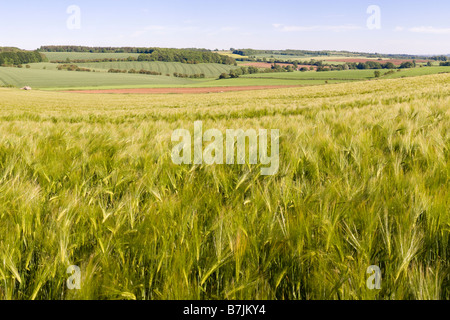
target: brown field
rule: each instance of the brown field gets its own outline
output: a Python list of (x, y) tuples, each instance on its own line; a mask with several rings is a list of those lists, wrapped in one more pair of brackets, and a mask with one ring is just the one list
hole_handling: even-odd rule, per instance
[(94, 94), (98, 93), (115, 94), (192, 94), (213, 93), (217, 93), (237, 91), (265, 90), (272, 89), (284, 88), (297, 87), (302, 87), (298, 85), (273, 85), (271, 86), (240, 86), (218, 87), (209, 87), (187, 88), (146, 88), (124, 89), (115, 89), (93, 90), (83, 90), (65, 91), (63, 92), (78, 93), (85, 93)]
[[(413, 61), (411, 60), (391, 59), (382, 60), (372, 59), (362, 59), (354, 58), (356, 59), (350, 58), (346, 58), (348, 59), (340, 59), (326, 60), (329, 62), (339, 62), (358, 63), (364, 63), (368, 61), (373, 61), (383, 63), (391, 62), (395, 65), (400, 65), (404, 62)], [(429, 62), (426, 60), (416, 60), (417, 63), (424, 63)]]

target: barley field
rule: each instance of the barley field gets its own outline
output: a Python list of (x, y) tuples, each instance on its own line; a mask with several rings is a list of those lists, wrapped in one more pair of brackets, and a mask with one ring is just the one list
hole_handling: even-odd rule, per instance
[[(195, 95), (97, 95), (0, 89), (0, 299), (312, 299), (450, 299), (450, 190), (449, 186), (450, 110), (450, 74), (440, 74), (420, 77), (261, 91)], [(171, 132), (180, 128), (192, 131), (195, 120), (202, 120), (205, 129), (280, 129), (280, 169), (275, 176), (261, 176), (258, 165), (174, 165), (171, 160)], [(379, 266), (382, 272), (381, 290), (368, 290), (366, 269), (372, 265)], [(81, 268), (81, 290), (68, 290), (66, 270), (72, 264)]]

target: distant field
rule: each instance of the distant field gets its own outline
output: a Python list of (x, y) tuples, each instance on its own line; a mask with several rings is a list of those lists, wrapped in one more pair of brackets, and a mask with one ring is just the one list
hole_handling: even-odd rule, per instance
[(248, 56), (243, 56), (235, 54), (234, 54), (230, 51), (218, 51), (220, 52), (216, 52), (222, 55), (228, 56), (233, 58), (236, 59), (248, 58)]
[(248, 78), (255, 78), (276, 79), (299, 80), (306, 80), (311, 79), (318, 80), (360, 80), (369, 79), (374, 77), (374, 70), (349, 70), (345, 71), (337, 71), (315, 72), (292, 72), (270, 73), (253, 74), (242, 76)]
[(213, 78), (217, 77), (222, 73), (228, 73), (233, 69), (237, 67), (221, 64), (206, 63), (198, 64), (187, 64), (176, 62), (154, 62), (136, 61), (134, 62), (110, 62), (76, 64), (81, 67), (105, 71), (112, 69), (128, 70), (132, 69), (139, 70), (147, 70), (160, 72), (164, 75), (169, 74), (172, 76), (174, 72), (191, 75), (204, 73), (207, 78)]
[[(405, 62), (411, 62), (414, 60), (410, 59), (378, 59), (358, 58), (347, 58), (345, 59), (335, 59), (337, 60), (332, 59), (328, 59), (326, 60), (330, 63), (336, 63), (334, 62), (341, 63), (364, 63), (368, 61), (373, 61), (381, 63), (385, 63), (390, 62), (398, 66)], [(416, 63), (424, 63), (429, 62), (426, 60), (416, 60)]]
[[(259, 55), (255, 55), (255, 57), (260, 58), (264, 58), (268, 59), (275, 58), (273, 59), (292, 60), (308, 60), (308, 61), (312, 59), (317, 60), (323, 60), (344, 59), (365, 58), (370, 59), (372, 58), (370, 58), (362, 56), (358, 56), (334, 55), (324, 55), (320, 56), (304, 55), (291, 55), (271, 54), (257, 54)], [(377, 58), (373, 58), (371, 59), (375, 59)]]
[[(399, 72), (394, 73), (394, 74), (383, 76), (383, 78), (390, 79), (405, 77), (409, 77), (427, 75), (435, 74), (440, 73), (450, 73), (450, 67), (446, 67), (435, 66), (431, 67), (425, 67), (410, 69), (406, 69)], [(385, 73), (384, 69), (381, 74)]]
[[(236, 79), (215, 80), (221, 72), (228, 72), (235, 66), (230, 66), (215, 64), (206, 64), (192, 65), (177, 63), (155, 62), (116, 62), (114, 63), (90, 63), (76, 64), (79, 66), (94, 69), (101, 72), (73, 72), (56, 70), (57, 64), (46, 63), (32, 64), (30, 69), (22, 68), (0, 68), (0, 85), (12, 85), (19, 87), (28, 85), (36, 89), (57, 90), (78, 89), (110, 89), (176, 87), (214, 87), (237, 86), (251, 86), (320, 85), (327, 83), (334, 83), (375, 79), (374, 70), (358, 70), (315, 72), (310, 71), (304, 72), (262, 73), (242, 76)], [(388, 70), (380, 70), (382, 79), (388, 79), (417, 76), (450, 72), (450, 67), (421, 67), (423, 68), (405, 69), (389, 75), (384, 75)], [(134, 74), (120, 74), (106, 73), (109, 68), (128, 70), (133, 68), (137, 70), (143, 69), (161, 72), (163, 75), (157, 76)], [(173, 72), (190, 74), (199, 73), (205, 73), (207, 79), (185, 79), (172, 76)], [(166, 73), (171, 75), (169, 78)]]
[(188, 79), (174, 78), (176, 77), (157, 76), (134, 74), (120, 74), (76, 72), (48, 70), (9, 68), (0, 67), (0, 85), (29, 86), (33, 88), (49, 88), (56, 87), (60, 88), (81, 87), (116, 86), (127, 85), (134, 86), (157, 85), (181, 85), (195, 82)]
[[(216, 87), (255, 86), (305, 86), (324, 85), (328, 81), (329, 84), (346, 82), (351, 82), (351, 80), (346, 81), (342, 80), (308, 80), (295, 79), (291, 80), (287, 79), (269, 79), (247, 78), (235, 78), (237, 79), (207, 80), (208, 81), (193, 80), (186, 84), (155, 84), (133, 85), (116, 85), (94, 86), (85, 86), (81, 85), (76, 87), (70, 87), (69, 90), (79, 90), (112, 89), (150, 88), (199, 88), (204, 87), (209, 88)], [(54, 91), (67, 90), (67, 87), (60, 87), (56, 86), (54, 87), (41, 88), (44, 89)]]
[(138, 57), (140, 54), (130, 53), (89, 53), (81, 52), (83, 53), (73, 52), (43, 52), (47, 58), (51, 61), (61, 60), (65, 60), (68, 58), (72, 60), (96, 59), (107, 59), (111, 58), (118, 59), (125, 59), (129, 57)]
[[(315, 72), (296, 72), (266, 73), (246, 75), (242, 77), (246, 78), (276, 79), (278, 80), (282, 79), (289, 80), (365, 80), (374, 78), (374, 73), (376, 70), (371, 69), (369, 70), (357, 70), (337, 71)], [(421, 67), (423, 68), (404, 69), (399, 72), (395, 69), (393, 74), (387, 75), (383, 75), (390, 70), (383, 69), (377, 70), (381, 72), (381, 78), (391, 79), (405, 77), (410, 77), (435, 74), (443, 72), (450, 72), (450, 67)]]
[[(246, 63), (241, 63), (240, 66), (251, 66), (259, 68), (264, 68), (268, 69), (272, 67), (273, 64), (268, 62), (244, 62)], [(313, 67), (315, 71), (317, 68), (317, 66), (305, 65), (298, 65), (298, 69), (300, 69), (304, 67), (309, 69), (309, 68)], [(281, 63), (277, 63), (277, 65), (282, 66), (282, 67), (291, 65), (292, 67), (292, 64)]]

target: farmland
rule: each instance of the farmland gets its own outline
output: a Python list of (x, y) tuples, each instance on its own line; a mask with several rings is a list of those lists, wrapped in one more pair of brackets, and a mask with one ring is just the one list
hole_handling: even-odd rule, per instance
[[(0, 88), (0, 299), (300, 299), (450, 299), (450, 191), (449, 184), (450, 162), (450, 74), (435, 74), (401, 79), (387, 79), (249, 92), (231, 92), (208, 95), (129, 95), (85, 94)], [(261, 176), (257, 165), (175, 165), (171, 160), (171, 133), (180, 127), (192, 131), (195, 120), (202, 120), (205, 128), (280, 129), (280, 170), (275, 176)], [(59, 78), (44, 85), (55, 86), (67, 76), (88, 79), (85, 73), (11, 68), (0, 68), (1, 81), (19, 81), (26, 76), (40, 78), (45, 72)], [(331, 72), (283, 73), (289, 80), (240, 78), (205, 82), (229, 83), (259, 81), (280, 81), (295, 83), (295, 76), (334, 76)], [(65, 286), (68, 265), (79, 265), (84, 274), (81, 290), (68, 291)], [(368, 290), (366, 269), (372, 265), (379, 265), (383, 275), (382, 290)], [(120, 76), (132, 81), (140, 76), (88, 73), (103, 83)], [(373, 70), (348, 74), (348, 79), (369, 77)], [(167, 81), (193, 81), (158, 76)]]
[[(78, 90), (156, 88), (194, 88), (231, 87), (244, 86), (250, 88), (256, 86), (267, 87), (292, 86), (307, 86), (331, 84), (346, 82), (372, 80), (376, 78), (373, 69), (360, 70), (356, 69), (334, 71), (320, 72), (279, 72), (279, 70), (271, 70), (273, 64), (266, 62), (257, 62), (241, 61), (234, 63), (232, 59), (223, 63), (205, 63), (199, 51), (161, 49), (159, 59), (174, 59), (175, 55), (184, 55), (186, 59), (199, 59), (184, 62), (148, 61), (136, 61), (146, 59), (153, 59), (148, 55), (140, 56), (136, 53), (43, 52), (49, 62), (28, 63), (14, 66), (4, 64), (0, 69), (0, 86), (12, 86), (17, 87), (30, 86), (35, 89), (52, 90)], [(389, 79), (441, 73), (450, 71), (450, 67), (418, 67), (410, 69), (404, 69), (386, 74), (387, 70), (381, 70), (380, 78)], [(333, 61), (328, 59), (346, 59), (343, 54), (317, 56), (323, 63), (344, 64), (344, 61)], [(219, 54), (211, 52), (204, 52), (206, 59), (216, 59), (213, 55), (222, 56), (248, 58), (244, 56), (233, 54), (229, 51), (218, 51)], [(232, 76), (232, 72), (237, 72), (243, 68), (253, 68), (252, 74), (246, 73)], [(302, 68), (318, 70), (318, 65), (302, 65), (297, 68)], [(350, 58), (356, 61), (366, 61), (362, 55), (357, 55)], [(277, 67), (283, 68), (292, 67), (286, 63), (277, 63)], [(57, 49), (70, 49), (63, 46)], [(377, 61), (374, 57), (369, 61)], [(66, 71), (70, 67), (73, 72)], [(383, 61), (396, 61), (384, 59)], [(110, 59), (114, 61), (104, 61)], [(223, 91), (219, 89), (213, 91)]]
[[(255, 74), (242, 76), (248, 78), (274, 79), (307, 80), (343, 80), (341, 81), (350, 80), (361, 80), (374, 79), (374, 70), (348, 70), (346, 71), (338, 71), (316, 72), (303, 72), (285, 73), (287, 72), (277, 73)], [(386, 74), (389, 70), (379, 70), (382, 78), (386, 78), (390, 79), (406, 77), (412, 77), (424, 75), (429, 75), (441, 73), (450, 73), (450, 67), (423, 67), (421, 68), (405, 69), (388, 74)]]
[(134, 62), (113, 62), (91, 63), (81, 63), (76, 65), (81, 67), (93, 69), (101, 71), (106, 71), (110, 69), (128, 70), (132, 69), (139, 70), (149, 70), (159, 72), (163, 75), (177, 73), (190, 75), (203, 73), (208, 78), (217, 78), (222, 73), (228, 73), (236, 67), (222, 64), (203, 63), (201, 64), (187, 64), (176, 62), (153, 62), (138, 61)]
[(0, 84), (7, 85), (13, 85), (17, 87), (21, 87), (27, 85), (36, 88), (66, 88), (79, 87), (102, 86), (120, 86), (127, 85), (135, 87), (157, 85), (181, 85), (193, 82), (189, 80), (171, 77), (134, 74), (118, 74), (96, 73), (73, 72), (36, 69), (0, 68)]
[[(373, 70), (353, 70), (318, 72), (290, 72), (262, 73), (243, 75), (239, 78), (217, 80), (218, 74), (230, 72), (238, 67), (221, 64), (186, 64), (174, 62), (158, 62), (136, 61), (129, 62), (117, 61), (113, 62), (77, 63), (77, 67), (86, 68), (96, 72), (80, 72), (58, 71), (57, 67), (62, 64), (50, 63), (35, 63), (29, 64), (29, 68), (10, 68), (0, 67), (0, 86), (12, 85), (16, 87), (30, 86), (36, 89), (54, 90), (77, 89), (107, 89), (173, 87), (198, 87), (251, 86), (298, 86), (331, 84), (341, 82), (371, 80), (375, 78)], [(392, 78), (411, 77), (432, 74), (450, 72), (450, 67), (420, 67), (409, 69), (403, 69), (399, 72), (385, 75), (388, 70), (381, 70), (381, 78)], [(130, 70), (147, 70), (161, 73), (160, 76), (152, 75), (123, 73), (119, 74), (108, 73), (109, 69)], [(198, 79), (178, 78), (173, 76), (174, 72), (186, 74), (188, 76), (201, 73), (205, 74), (206, 79)]]

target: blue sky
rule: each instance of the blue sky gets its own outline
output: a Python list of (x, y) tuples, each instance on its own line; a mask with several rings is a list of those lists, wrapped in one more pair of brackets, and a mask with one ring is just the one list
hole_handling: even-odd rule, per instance
[[(127, 46), (198, 47), (214, 49), (245, 48), (269, 49), (342, 50), (385, 53), (450, 54), (450, 0), (419, 1), (415, 0), (347, 0), (314, 0), (288, 0), (268, 1), (264, 0), (218, 1), (191, 0), (141, 1), (136, 0), (120, 1), (87, 1), (83, 0), (61, 1), (23, 1), (5, 2), (0, 7), (0, 46), (16, 46), (27, 49), (34, 49), (40, 46), (61, 44), (99, 46)], [(370, 30), (367, 26), (367, 8), (371, 5), (378, 5), (381, 11), (380, 29)], [(66, 12), (70, 4), (80, 7), (80, 29), (69, 29), (66, 24), (71, 15)]]

